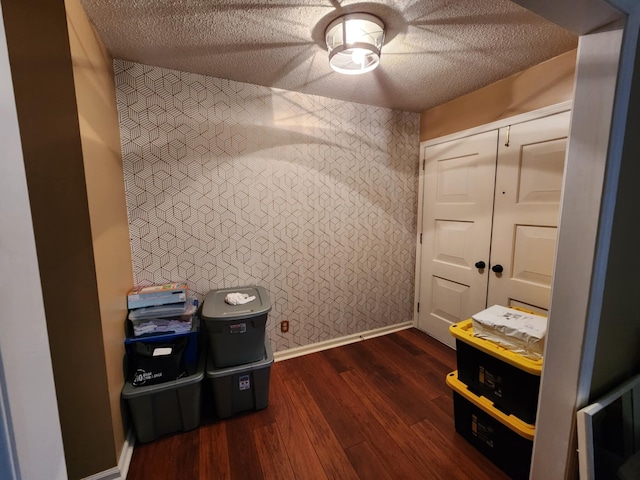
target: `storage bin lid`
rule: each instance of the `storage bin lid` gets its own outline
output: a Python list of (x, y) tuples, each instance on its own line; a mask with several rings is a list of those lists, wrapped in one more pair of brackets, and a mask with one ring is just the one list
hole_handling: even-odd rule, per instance
[(508, 415), (497, 409), (491, 401), (483, 396), (478, 396), (468, 390), (467, 386), (458, 379), (458, 372), (457, 370), (447, 375), (446, 380), (447, 385), (454, 391), (514, 432), (527, 440), (533, 441), (535, 433), (535, 425), (528, 424), (513, 415)]
[(540, 376), (542, 371), (543, 359), (533, 360), (517, 354), (508, 350), (501, 346), (487, 340), (473, 336), (473, 330), (472, 319), (468, 319), (449, 326), (449, 332), (457, 339), (462, 341), (483, 352), (509, 364), (517, 368), (533, 375)]
[(206, 370), (206, 377), (210, 379), (226, 377), (232, 375), (245, 373), (264, 368), (269, 367), (274, 363), (274, 356), (268, 339), (265, 339), (265, 353), (263, 358), (258, 361), (235, 366), (216, 369), (214, 364), (212, 354), (208, 355)]
[(197, 309), (197, 299), (194, 297), (188, 297), (187, 302), (175, 303), (158, 306), (145, 307), (129, 310), (128, 319), (134, 322), (137, 321), (142, 321), (150, 319), (187, 316), (190, 316), (196, 313)]
[[(248, 287), (240, 287), (220, 289), (211, 291), (207, 294), (204, 300), (201, 317), (205, 320), (235, 320), (249, 318), (262, 315), (271, 310), (271, 303), (266, 289), (260, 286), (250, 286)], [(247, 303), (238, 305), (231, 305), (225, 302), (226, 295), (232, 293), (241, 293), (249, 295), (250, 297), (255, 296), (255, 299)]]

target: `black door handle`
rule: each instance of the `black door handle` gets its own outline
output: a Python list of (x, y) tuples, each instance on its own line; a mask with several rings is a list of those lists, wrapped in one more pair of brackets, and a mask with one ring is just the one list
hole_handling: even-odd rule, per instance
[(479, 261), (475, 263), (475, 268), (480, 269), (484, 269), (486, 266), (485, 262), (483, 261)]
[(496, 273), (502, 273), (503, 271), (503, 266), (499, 264), (492, 266), (491, 270)]

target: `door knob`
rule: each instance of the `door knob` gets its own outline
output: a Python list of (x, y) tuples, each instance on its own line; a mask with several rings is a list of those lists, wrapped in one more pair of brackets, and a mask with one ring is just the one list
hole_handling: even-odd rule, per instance
[(502, 273), (503, 271), (503, 266), (499, 264), (492, 266), (491, 270), (496, 273)]
[(486, 266), (485, 262), (483, 261), (479, 261), (475, 263), (475, 268), (480, 269), (484, 269)]

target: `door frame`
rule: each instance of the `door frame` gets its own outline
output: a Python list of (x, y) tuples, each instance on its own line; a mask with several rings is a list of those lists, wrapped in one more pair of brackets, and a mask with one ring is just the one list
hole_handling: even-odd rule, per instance
[[(611, 342), (613, 336), (625, 345), (613, 353), (616, 363), (614, 375), (622, 372), (620, 357), (632, 350), (632, 338), (619, 328), (620, 318), (612, 308), (602, 309), (606, 281), (614, 283), (619, 272), (609, 271), (608, 265), (612, 235), (617, 213), (630, 207), (629, 193), (618, 199), (621, 166), (633, 164), (637, 157), (637, 141), (626, 127), (633, 124), (638, 115), (629, 110), (629, 100), (640, 95), (640, 75), (635, 75), (640, 24), (640, 4), (635, 0), (513, 0), (518, 4), (580, 35), (577, 64), (582, 73), (576, 72), (573, 110), (589, 108), (595, 97), (598, 108), (571, 128), (567, 161), (583, 152), (587, 153), (587, 164), (598, 172), (595, 178), (573, 178), (575, 189), (570, 195), (564, 189), (563, 208), (569, 198), (573, 202), (574, 210), (564, 208), (561, 214), (558, 250), (578, 244), (581, 252), (564, 259), (564, 267), (572, 272), (561, 279), (556, 276), (552, 290), (552, 308), (549, 327), (549, 338), (554, 337), (556, 341), (547, 342), (530, 479), (565, 479), (577, 477), (575, 414), (592, 393), (594, 369), (601, 366), (596, 357), (599, 344)], [(617, 45), (612, 46), (610, 35), (597, 29), (610, 23), (612, 9), (617, 9), (622, 18)], [(598, 204), (595, 214), (579, 208), (579, 202), (586, 197)], [(624, 246), (626, 253), (632, 254), (640, 236), (636, 232)], [(580, 221), (593, 226), (586, 236), (579, 226)], [(555, 313), (563, 309), (566, 313), (559, 322), (552, 321)], [(622, 295), (613, 295), (617, 301), (631, 303)], [(567, 292), (578, 293), (577, 296), (562, 298)], [(572, 135), (581, 140), (571, 144)], [(631, 279), (636, 288), (639, 283), (637, 279)], [(615, 57), (615, 65), (610, 64), (611, 56)]]
[(493, 130), (497, 130), (507, 126), (538, 119), (571, 110), (572, 101), (567, 101), (552, 105), (521, 114), (506, 118), (451, 134), (421, 142), (420, 147), (417, 222), (415, 245), (416, 251), (416, 262), (414, 276), (415, 281), (413, 319), (414, 328), (419, 328), (419, 302), (420, 304), (422, 251), (424, 201), (425, 193), (425, 148), (431, 146), (456, 140)]
[(0, 307), (0, 478), (13, 480), (46, 478), (53, 480), (67, 479), (67, 474), (44, 308), (22, 149), (2, 13), (0, 8), (0, 113), (0, 188), (4, 194), (0, 205), (0, 243), (2, 250), (0, 265), (3, 275), (0, 282), (3, 294)]

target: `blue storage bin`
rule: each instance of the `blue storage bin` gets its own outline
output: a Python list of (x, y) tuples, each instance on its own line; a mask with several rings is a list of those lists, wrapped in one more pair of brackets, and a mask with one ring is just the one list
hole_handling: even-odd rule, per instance
[[(192, 322), (192, 327), (190, 332), (175, 334), (176, 333), (155, 334), (147, 336), (143, 336), (133, 337), (130, 324), (127, 325), (127, 337), (125, 340), (125, 345), (127, 368), (127, 380), (133, 382), (136, 371), (136, 365), (139, 359), (137, 344), (143, 344), (148, 347), (170, 345), (174, 344), (177, 345), (183, 342), (186, 337), (187, 342), (181, 353), (180, 366), (185, 371), (179, 372), (178, 377), (182, 375), (192, 375), (196, 373), (198, 366), (199, 334), (200, 326), (199, 318), (194, 315)], [(158, 363), (158, 368), (164, 368), (160, 363), (165, 362), (168, 368), (168, 363), (165, 358), (161, 357), (152, 357), (143, 359), (147, 362), (157, 359)], [(175, 380), (175, 375), (173, 379), (170, 372), (168, 380)], [(147, 383), (148, 385), (159, 382), (155, 380)]]

